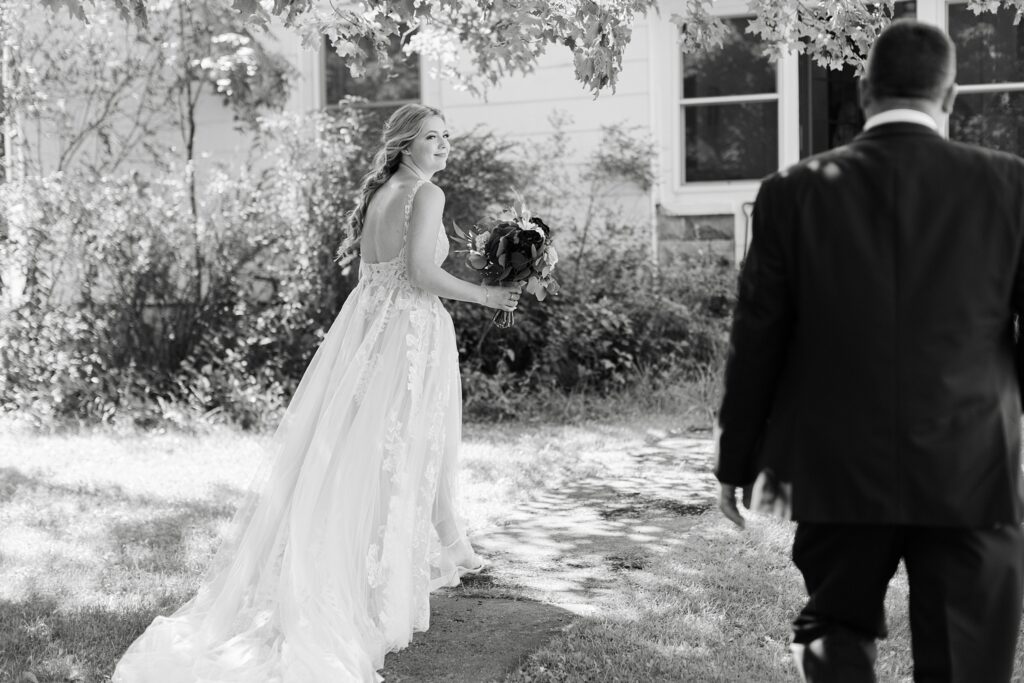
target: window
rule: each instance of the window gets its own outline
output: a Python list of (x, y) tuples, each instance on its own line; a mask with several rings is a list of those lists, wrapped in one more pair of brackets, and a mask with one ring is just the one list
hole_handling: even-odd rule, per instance
[(764, 45), (758, 37), (746, 32), (748, 18), (726, 19), (728, 31), (722, 49), (683, 54), (680, 111), (680, 136), (683, 143), (683, 183), (758, 179), (777, 169), (779, 164), (777, 70), (764, 53)]
[[(807, 55), (800, 55), (799, 62), (800, 119), (800, 158), (816, 154), (850, 142), (863, 128), (864, 116), (859, 104), (856, 69), (848, 64), (841, 70), (827, 69), (816, 64)], [(916, 3), (912, 0), (898, 0), (893, 7), (892, 19), (916, 17)]]
[(349, 96), (362, 98), (366, 101), (356, 105), (368, 111), (378, 131), (388, 116), (404, 104), (420, 102), (420, 55), (403, 53), (400, 36), (392, 36), (389, 53), (393, 61), (390, 70), (383, 70), (373, 59), (366, 64), (366, 72), (358, 78), (352, 76), (346, 63), (331, 46), (328, 39), (324, 38), (324, 87), (325, 101), (328, 107), (335, 106), (342, 99)]
[(1001, 8), (995, 13), (976, 15), (966, 5), (956, 4), (948, 7), (948, 31), (957, 48), (957, 81), (960, 89), (949, 120), (950, 138), (1024, 155), (1024, 24), (1014, 26), (1015, 9)]

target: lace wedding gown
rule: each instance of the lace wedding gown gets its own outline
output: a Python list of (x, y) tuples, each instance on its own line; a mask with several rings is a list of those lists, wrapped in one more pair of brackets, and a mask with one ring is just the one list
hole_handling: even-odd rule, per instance
[[(461, 435), (461, 396), (453, 322), (437, 297), (416, 288), (408, 281), (404, 245), (397, 258), (381, 263), (360, 263), (360, 279), (312, 360), (276, 432), (272, 455), (258, 484), (236, 514), (230, 531), (194, 598), (168, 617), (157, 617), (118, 662), (113, 683), (331, 683), (378, 680), (385, 654), (408, 645), (414, 632), (428, 629), (430, 590), (459, 584), (458, 572), (445, 546), (465, 539), (453, 509), (457, 453)], [(448, 253), (447, 238), (439, 225), (434, 259), (439, 265)], [(412, 201), (422, 181), (415, 186), (404, 207), (407, 232)]]

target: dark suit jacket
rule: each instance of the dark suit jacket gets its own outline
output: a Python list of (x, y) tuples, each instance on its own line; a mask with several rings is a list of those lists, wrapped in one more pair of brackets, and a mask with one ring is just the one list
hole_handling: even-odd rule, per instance
[(793, 515), (798, 521), (983, 527), (1022, 520), (1022, 489), (1020, 459), (1021, 397), (1015, 365), (1013, 315), (1024, 308), (1024, 278), (1021, 267), (1024, 244), (1024, 159), (945, 140), (924, 126), (895, 122), (864, 132), (848, 145), (804, 161), (764, 180), (754, 207), (752, 244), (741, 273), (719, 422), (722, 430), (716, 474), (721, 482), (747, 486), (762, 466), (771, 465), (793, 483)]

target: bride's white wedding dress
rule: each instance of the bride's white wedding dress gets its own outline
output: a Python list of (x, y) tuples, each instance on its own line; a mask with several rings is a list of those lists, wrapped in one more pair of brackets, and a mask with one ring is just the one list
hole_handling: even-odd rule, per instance
[[(446, 546), (467, 547), (453, 508), (457, 453), (461, 435), (461, 398), (457, 348), (451, 319), (438, 298), (415, 287), (408, 280), (404, 245), (397, 257), (384, 263), (360, 263), (360, 278), (310, 364), (276, 432), (272, 455), (258, 484), (236, 514), (232, 526), (194, 598), (168, 617), (157, 617), (121, 658), (113, 677), (114, 683), (330, 683), (377, 680), (386, 653), (407, 646), (414, 632), (428, 629), (430, 590), (459, 583), (459, 574)], [(448, 253), (447, 238), (439, 225), (434, 259), (439, 265)], [(421, 180), (406, 200), (404, 229), (407, 234), (412, 202)]]

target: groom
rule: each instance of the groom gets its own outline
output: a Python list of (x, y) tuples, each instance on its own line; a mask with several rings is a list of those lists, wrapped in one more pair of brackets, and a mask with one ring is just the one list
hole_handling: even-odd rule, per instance
[(764, 180), (755, 204), (752, 244), (742, 271), (719, 421), (721, 432), (717, 470), (723, 514), (742, 527), (735, 488), (749, 486), (763, 467), (792, 482), (792, 514), (797, 523), (792, 558), (803, 576), (810, 597), (794, 622), (794, 656), (807, 681), (874, 681), (875, 639), (887, 636), (883, 602), (888, 584), (902, 559), (908, 574), (915, 681), (1009, 681), (1020, 620), (1024, 566), (1020, 448), (1021, 400), (1015, 366), (1013, 315), (1024, 312), (1024, 159), (944, 140), (937, 131), (955, 96), (955, 47), (942, 31), (925, 23), (896, 21), (876, 39), (859, 90), (867, 119), (862, 133), (849, 145), (806, 160)]

